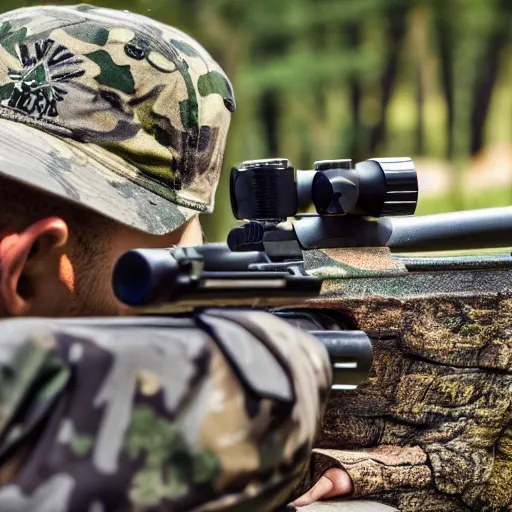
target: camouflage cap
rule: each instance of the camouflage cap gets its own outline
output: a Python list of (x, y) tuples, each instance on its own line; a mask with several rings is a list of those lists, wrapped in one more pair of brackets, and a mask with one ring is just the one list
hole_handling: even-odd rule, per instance
[(199, 44), (181, 31), (137, 14), (85, 5), (29, 7), (9, 12), (0, 16), (0, 174), (85, 206), (117, 221), (154, 234), (171, 232), (194, 214), (211, 211), (222, 165), (227, 134), (235, 103), (231, 84), (221, 68)]

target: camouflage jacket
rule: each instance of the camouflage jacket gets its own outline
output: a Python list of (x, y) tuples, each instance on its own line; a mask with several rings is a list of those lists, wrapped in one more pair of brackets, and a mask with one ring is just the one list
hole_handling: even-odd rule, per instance
[[(186, 318), (143, 318), (48, 320), (39, 319), (2, 321), (0, 325), (1, 410), (0, 470), (0, 510), (12, 512), (31, 511), (47, 512), (275, 510), (291, 498), (293, 490), (307, 464), (329, 388), (331, 374), (327, 353), (317, 341), (271, 315), (257, 312), (210, 311)], [(14, 466), (13, 476), (5, 478), (4, 473)]]
[[(353, 287), (350, 298), (337, 291), (317, 302), (324, 308), (343, 309), (358, 327), (365, 330), (372, 339), (374, 359), (370, 377), (356, 390), (332, 396), (327, 406), (321, 435), (314, 451), (309, 481), (304, 482), (304, 492), (330, 467), (343, 467), (353, 480), (354, 490), (350, 498), (365, 498), (393, 506), (402, 512), (499, 512), (512, 510), (512, 340), (511, 335), (512, 299), (499, 289), (510, 286), (510, 271), (501, 271), (493, 281), (482, 272), (475, 272), (471, 277), (483, 294), (489, 287), (489, 292), (482, 297), (426, 295), (429, 283), (419, 273), (400, 283), (408, 297), (397, 298), (397, 281), (390, 277), (389, 298), (383, 290), (373, 300), (354, 298), (359, 290)], [(381, 283), (362, 278), (356, 285), (365, 293)], [(469, 280), (453, 274), (452, 283), (463, 288)], [(344, 499), (337, 498), (334, 510), (347, 510)], [(437, 274), (429, 274), (430, 289), (435, 290)], [(406, 285), (419, 281), (416, 293)]]

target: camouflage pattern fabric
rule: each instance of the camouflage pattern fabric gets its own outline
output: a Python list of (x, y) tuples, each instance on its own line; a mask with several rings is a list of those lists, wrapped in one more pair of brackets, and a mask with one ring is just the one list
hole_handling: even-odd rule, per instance
[(308, 461), (330, 384), (330, 366), (325, 348), (313, 338), (269, 314), (257, 312), (210, 311), (186, 318), (143, 318), (72, 320), (8, 320), (0, 323), (0, 391), (0, 461), (3, 467), (18, 466), (15, 477), (0, 487), (0, 510), (8, 512), (195, 511), (272, 511), (287, 503)]
[(309, 250), (303, 252), (304, 262), (304, 267), (309, 275), (325, 280), (323, 287), (327, 288), (339, 278), (346, 279), (350, 278), (399, 276), (407, 273), (405, 266), (398, 260), (392, 257), (390, 249), (386, 247), (362, 247), (358, 248), (344, 248)]
[(235, 103), (232, 87), (224, 72), (200, 44), (179, 30), (132, 13), (81, 5), (60, 7), (48, 6), (24, 8), (0, 15), (0, 174), (95, 210), (117, 221), (154, 234), (169, 233), (194, 214), (213, 211), (215, 193), (222, 167), (227, 134)]
[[(328, 404), (321, 435), (313, 456), (309, 477), (303, 484), (304, 492), (330, 467), (344, 467), (353, 480), (354, 492), (349, 498), (364, 498), (391, 505), (404, 512), (462, 512), (475, 511), (498, 512), (512, 509), (512, 369), (510, 328), (512, 321), (510, 270), (494, 269), (486, 272), (469, 270), (463, 277), (452, 271), (449, 283), (445, 273), (416, 273), (393, 280), (393, 286), (386, 289), (380, 279), (334, 280), (328, 284), (324, 298), (306, 305), (341, 311), (359, 328), (369, 333), (374, 347), (374, 364), (369, 378), (357, 390), (331, 396)], [(498, 280), (508, 292), (483, 292)], [(343, 500), (337, 500), (340, 512), (344, 510)], [(444, 285), (437, 283), (437, 279), (444, 279)], [(415, 296), (413, 290), (423, 290)], [(458, 286), (462, 291), (453, 293)]]

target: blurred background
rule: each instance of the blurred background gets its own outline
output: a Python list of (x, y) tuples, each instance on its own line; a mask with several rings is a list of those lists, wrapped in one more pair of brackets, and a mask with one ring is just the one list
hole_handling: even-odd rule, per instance
[[(352, 158), (356, 161), (380, 156), (411, 156), (416, 164), (420, 185), (418, 214), (508, 205), (512, 204), (512, 0), (89, 0), (90, 4), (134, 11), (178, 27), (193, 36), (208, 49), (224, 68), (234, 85), (238, 108), (231, 127), (223, 180), (217, 193), (215, 215), (203, 218), (208, 241), (221, 241), (235, 224), (230, 209), (227, 181), (230, 168), (243, 160), (278, 156), (288, 158), (296, 168), (311, 169), (315, 160)], [(73, 4), (73, 1), (1, 0), (2, 11), (35, 4)]]

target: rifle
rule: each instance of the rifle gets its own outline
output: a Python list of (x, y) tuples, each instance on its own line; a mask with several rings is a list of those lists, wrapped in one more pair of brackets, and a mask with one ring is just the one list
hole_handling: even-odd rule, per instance
[[(512, 258), (509, 250), (492, 255), (487, 249), (512, 247), (512, 207), (413, 217), (418, 195), (417, 175), (410, 158), (374, 159), (353, 166), (350, 160), (316, 162), (314, 170), (296, 171), (286, 159), (251, 161), (232, 169), (230, 179), (231, 204), (236, 218), (250, 221), (230, 232), (226, 243), (180, 249), (130, 251), (119, 260), (114, 273), (114, 287), (118, 298), (148, 314), (165, 314), (215, 305), (265, 308), (301, 328), (312, 331), (328, 347), (334, 367), (334, 392), (330, 396), (316, 448), (328, 448), (327, 452), (352, 467), (354, 454), (346, 449), (356, 448), (360, 472), (350, 472), (361, 495), (372, 494), (374, 498), (405, 510), (509, 510), (512, 504), (509, 479), (512, 457), (509, 449), (512, 426), (510, 419), (512, 356)], [(403, 460), (387, 462), (390, 446)], [(365, 460), (364, 447), (375, 449)], [(370, 484), (365, 474), (376, 475)], [(471, 249), (471, 254), (452, 252)], [(414, 475), (423, 475), (420, 484)]]
[[(272, 309), (274, 314), (311, 333), (325, 345), (330, 355), (334, 370), (333, 391), (352, 390), (366, 380), (372, 365), (372, 342), (366, 332), (356, 328), (349, 299), (393, 296), (392, 287), (401, 282), (411, 296), (415, 295), (422, 274), (439, 276), (446, 272), (456, 275), (466, 271), (498, 270), (512, 266), (511, 255), (436, 257), (408, 257), (390, 253), (507, 246), (512, 243), (512, 207), (414, 217), (418, 195), (417, 174), (410, 158), (369, 159), (354, 166), (351, 160), (318, 161), (311, 171), (295, 170), (287, 159), (276, 159), (247, 161), (232, 169), (230, 177), (231, 206), (235, 217), (250, 222), (229, 232), (226, 244), (207, 244), (199, 247), (132, 250), (123, 255), (116, 264), (113, 275), (113, 287), (118, 300), (138, 309), (141, 314), (174, 314), (206, 307), (246, 307)], [(456, 281), (451, 287), (445, 283), (439, 291), (460, 292)], [(298, 210), (308, 208), (312, 204), (316, 212), (298, 214)], [(337, 300), (347, 298), (347, 303), (340, 308)]]

